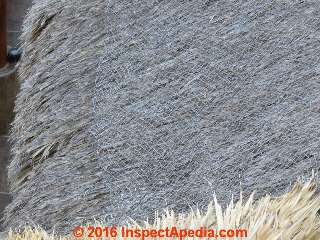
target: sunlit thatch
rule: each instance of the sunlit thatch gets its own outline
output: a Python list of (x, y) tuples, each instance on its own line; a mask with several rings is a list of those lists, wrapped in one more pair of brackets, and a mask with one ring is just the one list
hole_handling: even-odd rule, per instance
[[(136, 228), (149, 229), (164, 229), (167, 227), (175, 227), (178, 229), (200, 229), (201, 227), (218, 230), (225, 229), (243, 229), (247, 230), (247, 237), (242, 239), (255, 240), (316, 240), (320, 239), (320, 216), (316, 213), (320, 208), (320, 196), (314, 194), (316, 186), (314, 181), (310, 181), (304, 185), (300, 182), (295, 185), (292, 191), (277, 198), (273, 198), (269, 196), (263, 198), (255, 202), (252, 195), (247, 201), (240, 199), (238, 202), (229, 204), (226, 210), (221, 211), (221, 206), (216, 202), (210, 204), (206, 212), (194, 211), (185, 215), (179, 215), (169, 211), (165, 214), (161, 216), (157, 215), (156, 220), (153, 224), (146, 223), (141, 226), (133, 222), (125, 227), (132, 229)], [(59, 237), (48, 234), (42, 230), (34, 230), (28, 228), (20, 234), (11, 232), (8, 240), (45, 240), (66, 239), (66, 237)], [(107, 226), (102, 223), (95, 223), (95, 226)], [(223, 239), (241, 239), (239, 238), (220, 238)], [(117, 235), (121, 236), (121, 229)], [(68, 236), (68, 239), (77, 239)], [(80, 239), (93, 239), (84, 237)], [(148, 239), (159, 239), (157, 238), (145, 238)], [(122, 236), (117, 239), (123, 239)], [(87, 231), (84, 235), (88, 235)]]

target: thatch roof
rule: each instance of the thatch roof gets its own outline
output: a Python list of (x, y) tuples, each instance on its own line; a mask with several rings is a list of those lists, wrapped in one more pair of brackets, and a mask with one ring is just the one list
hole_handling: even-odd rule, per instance
[(36, 0), (25, 21), (23, 37), (24, 54), (20, 70), (22, 86), (16, 102), (16, 116), (11, 134), (13, 158), (9, 168), (9, 178), (14, 200), (5, 211), (5, 225), (15, 227), (28, 223), (37, 223), (48, 229), (55, 227), (60, 231), (65, 231), (89, 217), (104, 218), (108, 224), (121, 223), (129, 216), (137, 220), (144, 219), (158, 209), (167, 207), (184, 212), (192, 205), (206, 206), (215, 191), (222, 203), (227, 203), (232, 195), (240, 193), (240, 187), (246, 195), (255, 189), (259, 197), (269, 192), (276, 195), (284, 192), (297, 177), (319, 168), (320, 120), (319, 16), (320, 10), (318, 2), (282, 1), (177, 1), (162, 1), (144, 0), (136, 1), (72, 0), (66, 1)]
[[(239, 236), (227, 238), (221, 237), (221, 239), (239, 239), (262, 240), (288, 240), (292, 239), (299, 240), (316, 240), (320, 239), (320, 216), (316, 213), (320, 206), (320, 196), (315, 196), (315, 183), (312, 180), (304, 185), (300, 183), (295, 184), (294, 188), (289, 192), (278, 198), (274, 198), (267, 196), (257, 201), (253, 201), (253, 194), (246, 202), (241, 198), (237, 203), (232, 202), (228, 205), (227, 209), (223, 210), (217, 201), (208, 205), (207, 211), (201, 212), (199, 210), (180, 215), (171, 211), (167, 211), (162, 216), (156, 215), (156, 221), (153, 223), (146, 222), (141, 225), (132, 221), (127, 225), (118, 227), (117, 236), (115, 239), (139, 239), (137, 238), (125, 238), (122, 232), (122, 228), (129, 229), (154, 230), (162, 230), (168, 228), (170, 231), (176, 228), (179, 235), (182, 230), (192, 231), (202, 229), (203, 231), (195, 234), (195, 238), (187, 237), (182, 239), (200, 239), (199, 236), (206, 237), (201, 239), (219, 239), (210, 236), (208, 232), (213, 229), (216, 235), (225, 235), (228, 230), (230, 235)], [(9, 231), (8, 235), (8, 240), (51, 240), (80, 239), (73, 236), (72, 232), (64, 237), (59, 237), (54, 234), (50, 234), (38, 228), (29, 227), (19, 232)], [(97, 228), (101, 228), (106, 225), (100, 222), (97, 222), (82, 226), (83, 232), (83, 239), (93, 239), (89, 237), (90, 232), (86, 229), (93, 226)], [(160, 237), (147, 237), (144, 239), (164, 239)], [(181, 239), (177, 237), (170, 238), (171, 239)], [(185, 231), (180, 236), (185, 235)], [(102, 233), (105, 237), (106, 232)], [(97, 231), (96, 234), (101, 234)]]

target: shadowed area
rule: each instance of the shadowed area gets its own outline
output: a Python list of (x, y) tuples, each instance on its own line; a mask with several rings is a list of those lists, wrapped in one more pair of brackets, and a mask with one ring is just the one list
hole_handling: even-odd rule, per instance
[(0, 167), (1, 171), (0, 180), (0, 192), (5, 192), (8, 190), (7, 187), (7, 175), (2, 173), (4, 173), (6, 172), (2, 170), (5, 169), (6, 169), (8, 162), (8, 155), (9, 151), (7, 141), (7, 137), (3, 136), (0, 136)]
[(28, 8), (31, 6), (32, 2), (31, 0), (9, 0), (8, 2), (7, 0), (8, 12), (8, 45), (13, 47), (18, 46), (20, 42), (21, 28), (21, 27), (23, 20)]

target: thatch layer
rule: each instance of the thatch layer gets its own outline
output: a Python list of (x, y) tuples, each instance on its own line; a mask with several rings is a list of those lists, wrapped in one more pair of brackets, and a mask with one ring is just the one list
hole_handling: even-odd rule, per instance
[(30, 223), (41, 224), (44, 228), (64, 231), (90, 217), (105, 218), (108, 224), (124, 222), (128, 216), (138, 220), (144, 219), (158, 209), (169, 207), (181, 212), (198, 203), (200, 208), (206, 205), (215, 191), (224, 205), (242, 187), (245, 196), (255, 189), (259, 197), (268, 192), (275, 194), (283, 193), (291, 181), (313, 169), (319, 169), (320, 122), (319, 118), (320, 88), (319, 3), (308, 1), (273, 1), (233, 0), (225, 2), (217, 1), (141, 0), (137, 1), (71, 0), (36, 0), (25, 21), (23, 38), (24, 54), (20, 71), (22, 86), (16, 104), (16, 115), (11, 136), (13, 147), (13, 158), (8, 171), (14, 200), (5, 211), (5, 226), (17, 227)]
[[(257, 201), (253, 201), (253, 195), (245, 202), (242, 198), (236, 203), (231, 202), (225, 211), (221, 211), (221, 207), (215, 200), (214, 204), (210, 204), (206, 212), (195, 211), (185, 215), (177, 215), (173, 212), (168, 211), (162, 216), (156, 215), (156, 221), (152, 224), (147, 224), (140, 225), (133, 223), (125, 226), (126, 229), (163, 229), (176, 227), (178, 231), (184, 229), (193, 230), (202, 228), (219, 230), (226, 229), (241, 229), (247, 231), (247, 237), (241, 239), (255, 240), (289, 240), (293, 239), (298, 240), (316, 240), (320, 239), (320, 216), (316, 214), (320, 207), (320, 195), (315, 196), (315, 183), (311, 181), (304, 185), (300, 183), (296, 184), (292, 191), (278, 198), (273, 198), (267, 196)], [(32, 230), (32, 228), (27, 228), (19, 234), (10, 231), (8, 240), (53, 240), (64, 239), (67, 237), (59, 237), (48, 234), (42, 230)], [(121, 228), (119, 226), (117, 239), (122, 239)], [(95, 223), (93, 226), (101, 227), (107, 225)], [(73, 237), (71, 233), (66, 239), (79, 239)], [(223, 239), (239, 239), (241, 238), (220, 238)], [(80, 239), (93, 239), (93, 238), (84, 237)], [(164, 239), (162, 238), (145, 238), (148, 239)], [(84, 236), (90, 234), (85, 231)], [(207, 237), (203, 239), (216, 239)], [(171, 238), (175, 240), (180, 238)]]
[(71, 217), (75, 220), (87, 216), (91, 213), (92, 199), (96, 196), (88, 192), (100, 178), (91, 173), (90, 163), (94, 162), (94, 151), (88, 130), (90, 122), (93, 122), (92, 105), (92, 94), (97, 65), (97, 54), (96, 50), (103, 35), (101, 31), (105, 26), (102, 17), (104, 13), (104, 1), (93, 1), (88, 5), (87, 1), (42, 1), (35, 1), (24, 23), (23, 40), (24, 53), (20, 69), (21, 89), (16, 102), (16, 116), (11, 135), (13, 146), (12, 152), (13, 156), (9, 169), (9, 176), (10, 186), (14, 196), (14, 202), (6, 209), (6, 225), (18, 227), (22, 224), (37, 222), (42, 223), (46, 226), (51, 227), (58, 223), (60, 227), (65, 226), (67, 218)]

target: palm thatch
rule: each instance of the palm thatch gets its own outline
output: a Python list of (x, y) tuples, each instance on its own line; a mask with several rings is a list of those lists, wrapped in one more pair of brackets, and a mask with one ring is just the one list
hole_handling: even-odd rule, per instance
[(23, 40), (24, 53), (20, 67), (21, 89), (16, 102), (16, 114), (11, 135), (13, 157), (9, 169), (9, 180), (14, 199), (5, 212), (5, 224), (6, 228), (23, 226), (27, 224), (39, 224), (47, 230), (55, 228), (60, 232), (68, 231), (71, 226), (80, 224), (89, 217), (107, 220), (107, 224), (121, 224), (129, 217), (140, 220), (152, 215), (155, 210), (166, 207), (182, 213), (192, 206), (205, 207), (215, 191), (219, 201), (225, 206), (233, 194), (243, 189), (245, 197), (255, 190), (257, 198), (269, 193), (276, 195), (284, 193), (292, 181), (314, 169), (319, 169), (320, 111), (320, 85), (319, 6), (316, 1), (273, 1), (233, 0), (224, 2), (207, 0), (200, 1), (158, 0), (120, 1), (88, 0), (35, 0), (24, 23)]
[[(177, 215), (172, 211), (167, 211), (163, 216), (156, 215), (156, 219), (153, 224), (146, 222), (142, 225), (132, 222), (125, 227), (129, 229), (162, 229), (175, 227), (179, 230), (184, 229), (198, 229), (202, 228), (219, 230), (224, 229), (242, 229), (247, 231), (247, 237), (242, 239), (255, 240), (289, 240), (293, 239), (298, 240), (316, 240), (320, 239), (320, 216), (316, 214), (320, 207), (320, 195), (315, 195), (315, 182), (310, 181), (303, 185), (300, 181), (295, 185), (292, 191), (278, 198), (274, 198), (267, 196), (255, 202), (253, 200), (253, 195), (245, 202), (242, 198), (236, 203), (231, 202), (225, 211), (221, 211), (221, 207), (215, 200), (214, 204), (210, 204), (206, 212), (193, 211), (188, 214)], [(40, 229), (34, 229), (29, 227), (20, 233), (11, 231), (7, 240), (61, 240), (67, 237), (58, 237), (53, 234), (49, 234)], [(117, 239), (123, 239), (121, 232), (121, 227), (119, 227)], [(107, 226), (101, 223), (95, 223), (89, 226)], [(77, 239), (70, 235), (66, 239)], [(145, 238), (148, 239), (164, 239), (162, 238)], [(82, 239), (92, 239), (92, 238), (83, 237)], [(238, 239), (236, 238), (222, 238), (225, 239)], [(84, 236), (89, 234), (85, 231)], [(213, 239), (211, 238), (201, 238), (204, 239)], [(171, 238), (175, 240), (180, 238)]]

